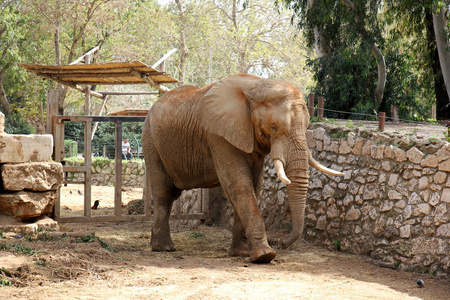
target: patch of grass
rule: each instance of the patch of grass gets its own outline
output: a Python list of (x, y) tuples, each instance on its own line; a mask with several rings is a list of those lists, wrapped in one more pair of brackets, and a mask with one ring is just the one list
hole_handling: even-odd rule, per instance
[(445, 137), (447, 142), (450, 142), (450, 137), (448, 133), (449, 132), (445, 132), (443, 133)]
[(204, 237), (204, 234), (200, 233), (193, 232), (187, 235), (187, 236), (191, 238), (200, 238)]
[(11, 246), (7, 244), (0, 243), (0, 250), (7, 250), (11, 249)]
[(111, 252), (115, 253), (118, 251), (111, 247), (104, 241), (97, 237), (93, 235), (88, 234), (84, 236), (75, 240), (78, 243), (88, 243), (92, 242), (96, 240), (99, 242), (102, 247)]
[(439, 139), (437, 138), (431, 138), (427, 139), (432, 143), (435, 143), (439, 141)]
[(4, 233), (0, 231), (0, 239), (2, 239), (6, 238), (4, 235)]
[(13, 246), (15, 251), (20, 254), (24, 254), (29, 256), (33, 256), (40, 252), (37, 250), (35, 250), (30, 247), (26, 246), (22, 244), (16, 244)]
[(337, 125), (337, 121), (334, 119), (330, 119), (324, 118), (323, 122), (328, 124)]
[(345, 132), (339, 131), (331, 134), (331, 138), (338, 139), (339, 139), (343, 138), (348, 137), (348, 132)]
[(333, 244), (336, 250), (339, 251), (341, 250), (341, 241), (338, 239), (334, 241)]
[(48, 263), (47, 262), (38, 260), (39, 261), (34, 262), (34, 264), (40, 266), (44, 267), (48, 266)]
[(11, 282), (5, 278), (4, 277), (1, 273), (0, 275), (0, 287), (3, 286), (12, 286)]
[(429, 125), (437, 126), (441, 125), (436, 121), (438, 120), (430, 118), (428, 120), (427, 118), (427, 123), (428, 121)]
[(417, 134), (418, 130), (419, 129), (413, 129), (413, 131), (409, 133), (406, 133), (407, 136), (413, 136)]
[(96, 240), (96, 237), (94, 235), (88, 234), (86, 235), (76, 239), (76, 243), (88, 243), (92, 242)]

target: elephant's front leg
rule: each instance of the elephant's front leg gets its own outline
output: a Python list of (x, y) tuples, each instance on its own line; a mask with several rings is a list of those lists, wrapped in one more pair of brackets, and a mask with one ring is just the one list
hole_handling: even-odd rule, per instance
[[(221, 145), (217, 145), (216, 151), (213, 150), (213, 156), (215, 163), (217, 174), (222, 186), (225, 191), (227, 196), (232, 203), (245, 231), (248, 242), (249, 251), (248, 252), (250, 261), (256, 263), (266, 263), (271, 261), (275, 258), (276, 253), (268, 244), (265, 228), (260, 211), (258, 206), (254, 188), (254, 178), (245, 158), (241, 151), (229, 145), (224, 141)], [(238, 244), (239, 235), (234, 235), (233, 247)], [(237, 226), (240, 226), (238, 222)]]

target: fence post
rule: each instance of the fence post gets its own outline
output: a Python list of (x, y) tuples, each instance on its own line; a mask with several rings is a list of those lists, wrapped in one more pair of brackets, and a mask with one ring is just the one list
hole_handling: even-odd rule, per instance
[(431, 119), (436, 120), (436, 106), (434, 103), (432, 106), (432, 114)]
[(379, 112), (379, 129), (380, 131), (384, 131), (385, 127), (385, 112)]
[(398, 123), (399, 121), (399, 109), (397, 105), (392, 105), (391, 108), (391, 112), (392, 122), (394, 123)]
[(324, 97), (320, 96), (318, 98), (318, 116), (319, 120), (323, 120), (323, 115), (324, 101)]
[(308, 107), (310, 118), (313, 118), (314, 116), (314, 96), (316, 96), (312, 93), (310, 93), (308, 99)]

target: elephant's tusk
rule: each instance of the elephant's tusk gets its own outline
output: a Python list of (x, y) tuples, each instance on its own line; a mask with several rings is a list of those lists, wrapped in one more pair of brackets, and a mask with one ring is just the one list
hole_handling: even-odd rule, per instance
[(275, 170), (277, 174), (279, 179), (287, 185), (290, 185), (291, 183), (291, 182), (286, 175), (284, 169), (283, 164), (280, 160), (276, 159), (274, 162)]
[(345, 176), (345, 174), (341, 172), (330, 169), (322, 165), (313, 158), (310, 155), (309, 163), (310, 165), (318, 170), (330, 175), (335, 176)]

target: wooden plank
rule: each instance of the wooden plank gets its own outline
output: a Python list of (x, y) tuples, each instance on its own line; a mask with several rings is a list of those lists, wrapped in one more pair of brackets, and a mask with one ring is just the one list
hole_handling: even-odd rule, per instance
[(83, 184), (86, 182), (83, 180), (78, 181), (68, 180), (64, 180), (63, 183), (66, 184)]
[(88, 120), (92, 121), (107, 122), (144, 122), (146, 117), (142, 116), (57, 116), (56, 118), (61, 121), (82, 122), (88, 121)]
[(122, 215), (121, 217), (113, 216), (92, 216), (88, 218), (86, 217), (61, 217), (59, 221), (61, 223), (70, 223), (91, 222), (113, 222), (134, 221), (149, 221), (152, 219), (144, 215)]
[(115, 92), (103, 91), (98, 92), (104, 95), (150, 95), (159, 94), (159, 92), (149, 92), (145, 91), (129, 92)]
[[(105, 216), (78, 217), (61, 217), (58, 222), (63, 223), (68, 223), (91, 222), (112, 222), (133, 221), (149, 221), (153, 220), (153, 216), (137, 215), (121, 215), (120, 217), (116, 216), (105, 215)], [(170, 220), (199, 220), (206, 219), (207, 215), (205, 214), (198, 213), (196, 214), (185, 214), (177, 216), (171, 215)]]
[(116, 122), (115, 127), (115, 185), (115, 203), (114, 201), (115, 214), (117, 217), (121, 216), (122, 210), (121, 208), (122, 200), (122, 153), (121, 148), (122, 144), (122, 122)]
[(86, 56), (91, 56), (89, 55), (99, 50), (100, 48), (101, 47), (97, 46), (95, 47), (89, 51), (79, 58), (69, 64), (70, 65), (74, 65), (83, 60)]
[[(60, 83), (66, 85), (82, 92), (85, 92), (85, 89), (77, 85), (70, 82), (65, 81), (49, 76), (39, 73), (35, 73), (38, 75), (44, 78)], [(105, 96), (96, 92), (90, 91), (90, 93), (91, 95), (101, 99)]]
[(91, 138), (92, 122), (88, 120), (85, 124), (84, 142), (85, 144), (84, 149), (85, 167), (86, 167), (84, 179), (85, 179), (84, 188), (84, 215), (90, 218), (91, 214), (91, 196), (92, 188), (91, 190), (92, 164), (92, 155), (91, 151), (92, 146), (90, 136)]
[(85, 166), (63, 166), (63, 171), (66, 172), (86, 172), (86, 168), (88, 167)]

